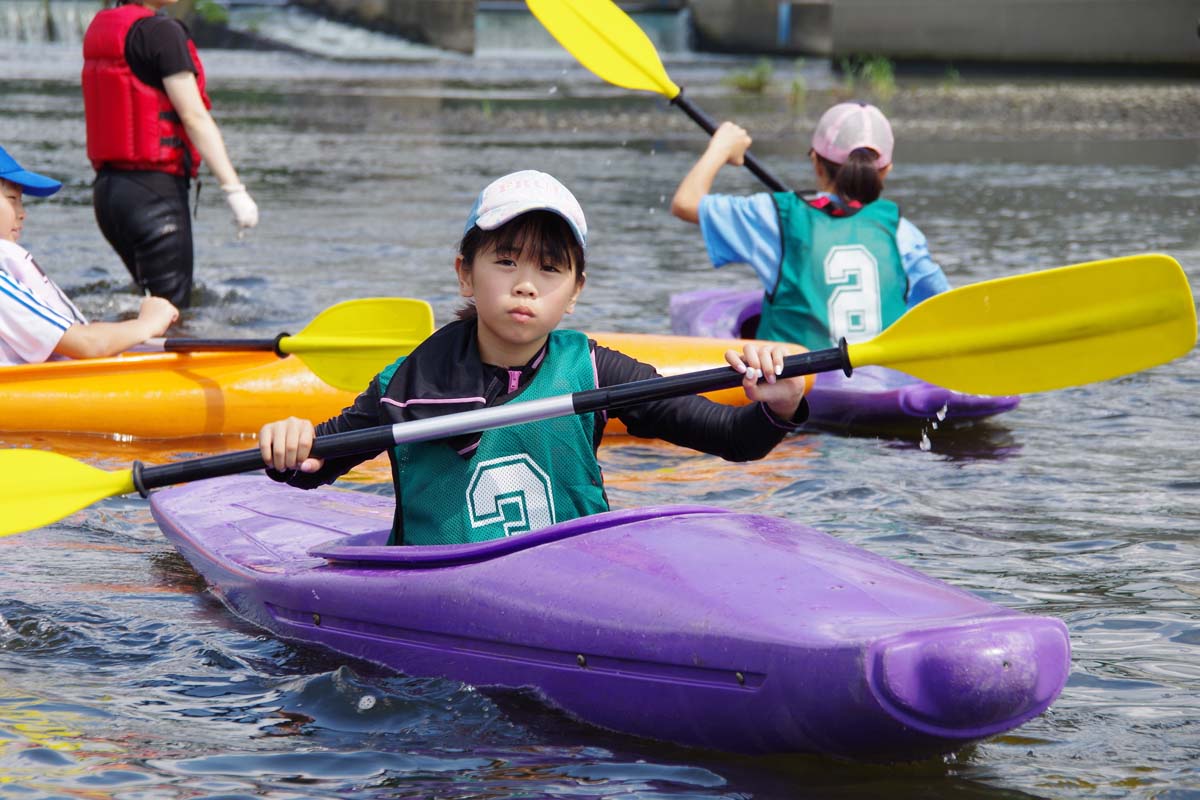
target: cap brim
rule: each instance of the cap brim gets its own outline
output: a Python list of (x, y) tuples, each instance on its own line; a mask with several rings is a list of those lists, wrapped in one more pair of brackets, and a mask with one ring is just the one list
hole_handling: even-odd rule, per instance
[(0, 178), (7, 180), (22, 187), (23, 193), (38, 197), (46, 197), (54, 194), (62, 188), (63, 184), (60, 182), (41, 175), (24, 170), (19, 170), (7, 173), (0, 174)]
[(537, 203), (518, 203), (506, 204), (491, 210), (478, 218), (473, 220), (473, 224), (484, 230), (494, 230), (523, 214), (535, 211), (546, 211), (554, 213), (565, 221), (579, 244), (586, 251), (586, 236), (582, 233), (577, 224), (571, 217), (558, 208), (552, 205)]

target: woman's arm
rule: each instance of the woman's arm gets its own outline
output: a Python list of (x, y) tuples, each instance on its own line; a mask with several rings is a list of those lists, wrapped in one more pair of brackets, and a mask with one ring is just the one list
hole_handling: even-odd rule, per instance
[(240, 183), (238, 176), (230, 160), (221, 134), (214, 120), (202, 101), (195, 74), (189, 71), (183, 71), (163, 78), (163, 86), (189, 137), (213, 173), (222, 185)]
[(220, 131), (201, 97), (195, 74), (189, 71), (182, 71), (163, 78), (164, 88), (189, 137), (226, 194), (238, 226), (243, 228), (256, 226), (258, 219), (258, 208), (240, 181), (230, 159)]

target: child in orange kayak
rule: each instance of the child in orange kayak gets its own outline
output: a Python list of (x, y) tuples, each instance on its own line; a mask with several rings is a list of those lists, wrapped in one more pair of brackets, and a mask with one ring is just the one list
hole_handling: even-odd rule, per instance
[[(581, 332), (557, 329), (563, 315), (571, 313), (584, 286), (587, 225), (577, 200), (560, 182), (545, 173), (524, 170), (495, 180), (480, 193), (467, 221), (455, 264), (460, 294), (469, 300), (457, 319), (436, 332), (409, 355), (383, 371), (344, 413), (316, 427), (306, 420), (291, 418), (263, 426), (259, 439), (261, 454), (273, 477), (306, 489), (330, 482), (377, 452), (323, 461), (309, 456), (314, 437), (521, 401), (544, 398), (655, 377), (655, 368), (591, 341)], [(438, 441), (398, 445), (390, 450), (397, 504), (391, 542), (395, 544), (451, 544), (509, 536), (609, 509), (596, 454), (606, 421), (602, 412), (532, 422)], [(615, 412), (634, 436), (659, 438), (736, 461), (759, 459), (806, 419), (805, 378), (776, 379), (788, 350), (784, 345), (759, 343), (725, 354), (731, 367), (744, 375), (743, 387), (752, 405), (731, 407), (693, 396), (647, 403)]]
[(931, 259), (924, 234), (901, 215), (896, 204), (881, 197), (884, 181), (891, 169), (894, 141), (890, 123), (877, 107), (856, 101), (834, 105), (822, 116), (813, 135), (809, 155), (820, 192), (815, 197), (803, 198), (792, 192), (761, 193), (743, 197), (710, 193), (713, 182), (723, 164), (741, 164), (752, 140), (744, 129), (727, 121), (714, 134), (707, 149), (678, 186), (670, 208), (676, 217), (699, 224), (712, 264), (749, 263), (766, 290), (758, 338), (799, 343), (813, 350), (834, 346), (842, 336), (852, 343), (872, 338), (921, 301), (950, 288), (940, 266)]
[(55, 194), (62, 186), (60, 182), (24, 169), (0, 146), (0, 366), (43, 362), (50, 359), (97, 357), (115, 355), (150, 338), (162, 335), (179, 314), (171, 303), (161, 298), (144, 298), (137, 318), (120, 322), (89, 322), (53, 281), (41, 270), (27, 251), (17, 244), (26, 216), (22, 195), (45, 197)]

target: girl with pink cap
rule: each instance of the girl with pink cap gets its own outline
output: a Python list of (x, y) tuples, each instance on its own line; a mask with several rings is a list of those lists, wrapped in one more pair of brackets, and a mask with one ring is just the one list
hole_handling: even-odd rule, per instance
[(792, 192), (733, 196), (709, 193), (716, 175), (724, 164), (741, 165), (752, 138), (733, 122), (724, 122), (714, 134), (707, 149), (680, 184), (671, 203), (674, 216), (700, 225), (711, 261), (717, 267), (730, 263), (750, 263), (766, 289), (757, 338), (799, 343), (813, 350), (829, 347), (843, 337), (852, 342), (873, 338), (915, 304), (950, 287), (939, 265), (931, 259), (924, 234), (900, 214), (896, 204), (881, 197), (884, 180), (891, 170), (894, 140), (889, 122), (877, 107), (859, 101), (837, 104), (823, 114), (813, 134), (809, 155), (820, 192), (803, 198)]

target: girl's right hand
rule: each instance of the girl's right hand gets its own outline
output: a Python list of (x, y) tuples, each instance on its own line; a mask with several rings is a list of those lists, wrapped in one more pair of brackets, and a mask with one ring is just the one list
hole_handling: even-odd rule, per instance
[(744, 156), (753, 141), (746, 130), (733, 122), (725, 121), (715, 130), (709, 145), (710, 150), (721, 155), (726, 162), (732, 165), (741, 166), (744, 162)]
[(265, 465), (278, 471), (298, 469), (302, 472), (309, 473), (319, 470), (323, 465), (323, 459), (308, 457), (315, 437), (314, 427), (311, 421), (294, 417), (289, 418), (264, 425), (259, 434), (259, 446)]

